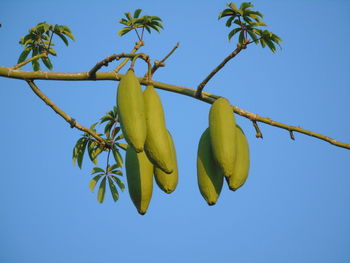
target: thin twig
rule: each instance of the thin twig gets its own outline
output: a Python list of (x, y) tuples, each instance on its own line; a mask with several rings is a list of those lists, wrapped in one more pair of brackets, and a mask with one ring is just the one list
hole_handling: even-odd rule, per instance
[(32, 61), (38, 59), (42, 57), (47, 57), (47, 53), (45, 52), (46, 53), (42, 53), (31, 58), (12, 67), (13, 70), (16, 70), (27, 64)]
[(171, 51), (160, 61), (155, 61), (155, 62), (151, 70), (151, 71), (152, 77), (153, 75), (158, 68), (161, 67), (165, 66), (164, 62), (170, 57), (179, 46), (179, 42), (177, 42), (177, 43)]
[(253, 122), (253, 125), (256, 131), (256, 138), (263, 138), (263, 136), (259, 127), (256, 121), (255, 120), (251, 121)]
[(106, 145), (106, 143), (104, 139), (99, 136), (91, 130), (81, 125), (73, 118), (66, 113), (53, 103), (36, 85), (33, 80), (26, 80), (26, 81), (35, 94), (41, 99), (59, 115), (64, 119), (70, 124), (71, 128), (76, 128), (91, 135), (93, 137), (102, 145)]
[[(140, 42), (136, 42), (134, 47), (132, 51), (131, 50), (130, 54), (135, 54), (139, 48), (141, 48), (144, 44), (144, 42), (142, 41), (138, 41)], [(118, 73), (125, 65), (130, 59), (129, 58), (125, 58), (120, 65), (117, 66), (114, 70), (115, 73)]]
[(202, 91), (204, 87), (208, 82), (220, 69), (224, 67), (226, 63), (236, 56), (243, 48), (244, 50), (245, 45), (238, 45), (236, 49), (219, 64), (204, 80), (198, 85), (196, 93), (196, 97), (199, 98), (201, 97)]
[(96, 64), (88, 73), (89, 77), (91, 78), (95, 78), (96, 72), (104, 66), (108, 66), (109, 63), (115, 60), (120, 60), (118, 59), (123, 58), (134, 59), (135, 57), (139, 57), (141, 58), (145, 61), (147, 62), (148, 58), (148, 55), (142, 53), (136, 54), (132, 53), (130, 54), (123, 53), (119, 54), (115, 54), (107, 57)]

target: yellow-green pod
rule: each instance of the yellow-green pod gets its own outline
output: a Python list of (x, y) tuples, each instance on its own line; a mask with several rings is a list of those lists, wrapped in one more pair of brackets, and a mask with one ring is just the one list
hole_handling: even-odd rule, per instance
[(170, 145), (170, 148), (172, 160), (172, 165), (174, 168), (173, 172), (169, 174), (166, 173), (159, 168), (155, 167), (154, 168), (154, 173), (156, 182), (160, 189), (169, 194), (173, 192), (175, 189), (178, 183), (178, 170), (176, 152), (174, 143), (171, 135), (168, 131), (168, 141)]
[(218, 98), (212, 105), (210, 109), (209, 118), (209, 125), (210, 135), (213, 152), (214, 157), (223, 172), (225, 177), (229, 177), (233, 175), (234, 169), (234, 165), (236, 157), (236, 124), (233, 110), (228, 100), (224, 98)]
[(237, 155), (235, 163), (234, 172), (232, 177), (226, 178), (230, 189), (235, 191), (236, 190), (244, 184), (247, 178), (249, 173), (250, 161), (249, 147), (247, 139), (243, 131), (240, 126), (236, 125), (236, 133), (237, 151)]
[(145, 111), (147, 132), (145, 144), (145, 150), (148, 157), (154, 165), (158, 167), (167, 173), (173, 172), (174, 166), (172, 160), (172, 156), (170, 144), (168, 142), (168, 133), (165, 122), (164, 113), (161, 101), (159, 96), (153, 86), (149, 85), (145, 90), (143, 94), (144, 95)]
[(209, 127), (203, 133), (200, 139), (198, 147), (197, 160), (197, 176), (199, 189), (201, 194), (208, 204), (209, 205), (214, 205), (219, 197), (223, 184), (223, 173), (217, 164), (215, 160), (213, 155), (211, 142), (210, 138)]
[(148, 207), (151, 200), (153, 189), (153, 165), (148, 159), (144, 152), (137, 153), (132, 147), (128, 146), (126, 153), (125, 163), (127, 180), (129, 193), (132, 200), (138, 212), (143, 216), (146, 212)]
[(143, 95), (141, 87), (139, 82), (132, 69), (129, 69), (127, 73), (122, 77), (118, 86), (117, 97), (117, 107), (119, 115), (119, 120), (121, 124), (122, 131), (129, 145), (130, 145), (138, 152), (142, 152), (144, 148), (144, 145), (146, 137), (146, 122), (144, 104)]

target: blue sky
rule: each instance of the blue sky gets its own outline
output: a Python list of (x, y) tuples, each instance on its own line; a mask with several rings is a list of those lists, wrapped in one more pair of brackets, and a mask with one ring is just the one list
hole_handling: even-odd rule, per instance
[[(74, 166), (71, 160), (72, 147), (82, 132), (68, 128), (68, 124), (34, 95), (25, 82), (19, 80), (0, 78), (0, 108), (2, 148), (0, 155), (2, 169), (0, 199), (1, 212), (0, 227), (0, 261), (9, 263), (26, 262), (87, 262), (108, 261), (131, 262), (286, 262), (350, 262), (350, 224), (350, 191), (349, 150), (335, 147), (323, 141), (296, 133), (293, 142), (286, 131), (261, 124), (264, 140), (256, 139), (254, 128), (247, 119), (237, 116), (237, 121), (245, 131), (250, 145), (251, 163), (250, 175), (245, 185), (236, 192), (231, 192), (225, 185), (217, 205), (209, 207), (199, 193), (196, 176), (196, 154), (199, 137), (208, 125), (209, 105), (174, 93), (159, 91), (165, 109), (167, 125), (175, 140), (180, 175), (178, 188), (168, 196), (155, 187), (149, 210), (145, 216), (139, 216), (126, 191), (122, 193), (118, 202), (114, 203), (109, 193), (102, 205), (97, 202), (96, 193), (91, 193), (88, 188), (92, 164), (86, 159), (82, 170)], [(269, 29), (283, 39), (281, 52), (274, 54), (268, 50), (252, 45), (233, 60), (207, 84), (205, 91), (227, 97), (231, 103), (251, 112), (326, 135), (340, 141), (350, 143), (349, 105), (350, 61), (348, 16), (350, 9), (349, 1), (290, 1), (272, 1), (254, 1), (255, 8), (263, 13)], [(180, 47), (154, 77), (155, 80), (191, 88), (195, 88), (219, 62), (235, 48), (235, 41), (227, 42), (228, 29), (217, 18), (218, 13), (225, 8), (226, 1), (171, 1), (133, 1), (6, 1), (2, 1), (0, 10), (1, 36), (0, 66), (14, 66), (21, 51), (18, 41), (33, 26), (42, 21), (52, 24), (64, 24), (71, 28), (77, 40), (67, 48), (56, 39), (58, 57), (53, 59), (55, 72), (87, 72), (98, 61), (112, 54), (130, 51), (137, 38), (131, 34), (123, 38), (116, 36), (120, 28), (118, 21), (124, 12), (142, 8), (144, 14), (157, 15), (163, 19), (165, 31), (146, 36), (143, 52), (149, 54), (153, 60), (162, 58), (179, 41)], [(37, 81), (38, 87), (59, 106), (85, 126), (89, 126), (115, 105), (117, 83), (113, 81), (97, 82), (71, 82)], [(135, 72), (141, 76), (144, 72), (144, 66), (139, 64)], [(112, 70), (116, 64), (112, 64), (107, 70)]]

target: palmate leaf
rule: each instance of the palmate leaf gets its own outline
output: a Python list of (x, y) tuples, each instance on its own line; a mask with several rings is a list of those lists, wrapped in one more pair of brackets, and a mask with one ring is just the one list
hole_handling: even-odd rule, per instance
[(108, 176), (108, 180), (110, 189), (114, 202), (116, 202), (119, 198), (119, 194), (117, 189), (114, 184), (113, 180), (109, 177)]
[(243, 29), (240, 28), (236, 28), (234, 29), (229, 33), (228, 38), (230, 41), (232, 37), (237, 33)]
[(132, 17), (136, 18), (139, 18), (140, 12), (141, 14), (142, 9), (136, 9), (134, 12), (134, 16)]
[(98, 202), (103, 203), (105, 196), (106, 180), (106, 175), (102, 180), (100, 184), (98, 192), (97, 197)]

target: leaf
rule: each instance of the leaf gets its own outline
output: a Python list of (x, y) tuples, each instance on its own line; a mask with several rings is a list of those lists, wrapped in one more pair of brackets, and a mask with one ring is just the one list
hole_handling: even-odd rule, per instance
[(226, 22), (226, 27), (230, 27), (232, 24), (232, 22), (235, 17), (233, 16), (232, 16), (229, 18), (228, 19)]
[(116, 202), (119, 198), (119, 194), (117, 189), (114, 184), (112, 179), (109, 177), (108, 176), (108, 180), (111, 193), (114, 201)]
[(41, 57), (41, 59), (45, 66), (50, 70), (54, 69), (53, 68), (53, 66), (49, 58), (43, 57)]
[(110, 137), (110, 131), (113, 125), (113, 122), (111, 121), (107, 123), (105, 127), (104, 132), (107, 137)]
[(258, 39), (256, 35), (252, 30), (248, 30), (247, 32), (250, 36), (256, 45), (257, 44), (259, 43)]
[(134, 13), (134, 18), (138, 18), (142, 10), (143, 9), (136, 9)]
[(269, 39), (265, 39), (265, 41), (267, 45), (273, 53), (276, 53), (276, 48), (273, 42)]
[(128, 145), (123, 143), (117, 142), (116, 141), (115, 145), (124, 150), (127, 150)]
[(100, 124), (102, 124), (104, 122), (109, 121), (113, 121), (114, 119), (110, 116), (109, 115), (110, 112), (108, 112), (108, 115), (103, 116), (100, 120)]
[(99, 167), (94, 167), (92, 170), (91, 174), (95, 174), (99, 172), (104, 173), (106, 172), (101, 168)]
[(25, 61), (29, 54), (31, 50), (30, 48), (25, 48), (27, 49), (24, 49), (20, 55), (18, 60), (17, 63), (18, 64), (24, 61)]
[(244, 31), (242, 30), (239, 35), (239, 43), (243, 43), (244, 41)]
[(238, 32), (242, 30), (241, 28), (236, 28), (232, 30), (228, 35), (228, 40), (232, 40), (230, 39)]
[(111, 173), (116, 175), (123, 176), (123, 174), (121, 170), (114, 170), (109, 173)]
[(123, 160), (121, 156), (119, 151), (115, 145), (114, 144), (112, 150), (114, 158), (118, 166), (119, 167), (123, 167)]
[(254, 7), (254, 5), (253, 5), (249, 2), (244, 2), (240, 5), (240, 9), (243, 10), (244, 10), (250, 7)]
[(84, 155), (87, 143), (88, 143), (87, 138), (83, 137), (83, 138), (77, 147), (77, 151), (76, 154), (79, 168), (81, 169), (83, 163)]
[[(115, 140), (119, 140), (124, 139), (124, 134), (121, 133), (120, 136), (119, 134)], [(120, 127), (116, 127), (119, 128), (120, 130)]]
[(106, 175), (104, 174), (101, 174), (97, 175), (91, 179), (89, 183), (89, 187), (90, 191), (94, 191), (94, 189), (96, 185), (102, 176)]
[(118, 35), (121, 36), (125, 35), (126, 34), (132, 30), (132, 28), (122, 28), (122, 29), (118, 31)]
[[(112, 138), (116, 136), (120, 130), (121, 128), (118, 126), (119, 127), (115, 127), (112, 132)], [(122, 134), (121, 134), (117, 137), (116, 141), (117, 140), (124, 138), (124, 135)]]
[(118, 177), (111, 175), (112, 179), (116, 182), (120, 189), (123, 191), (125, 190), (125, 186), (124, 184)]
[(107, 171), (111, 171), (116, 170), (116, 169), (121, 167), (117, 162), (116, 164), (112, 164), (114, 165), (108, 167), (107, 170)]
[(104, 177), (100, 184), (97, 197), (98, 201), (98, 202), (103, 203), (105, 196), (106, 181), (106, 177)]
[[(40, 68), (40, 63), (39, 65), (38, 59), (36, 59), (32, 61), (32, 67), (34, 71), (38, 71), (42, 68)], [(36, 49), (33, 49), (32, 53), (32, 57), (36, 57), (34, 56), (38, 55), (38, 48), (34, 48)]]
[(68, 40), (63, 34), (59, 32), (55, 32), (56, 36), (57, 34), (65, 44), (67, 47), (69, 45)]

